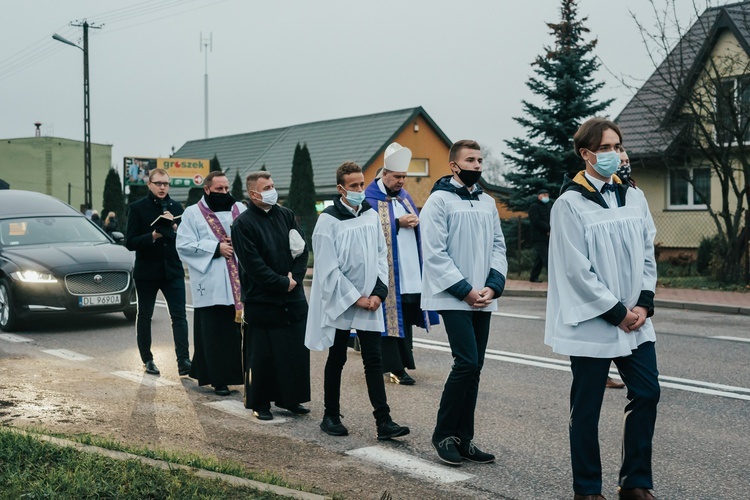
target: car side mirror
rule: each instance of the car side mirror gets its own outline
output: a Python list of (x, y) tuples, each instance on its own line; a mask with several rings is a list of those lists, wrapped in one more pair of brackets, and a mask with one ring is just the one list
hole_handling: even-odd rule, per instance
[(124, 245), (124, 243), (125, 237), (123, 233), (116, 231), (111, 232), (111, 236), (117, 244)]

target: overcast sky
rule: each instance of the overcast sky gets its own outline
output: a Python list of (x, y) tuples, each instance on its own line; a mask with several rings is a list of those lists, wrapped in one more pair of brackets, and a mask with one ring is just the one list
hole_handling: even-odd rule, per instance
[[(89, 30), (92, 142), (113, 144), (113, 162), (121, 168), (123, 156), (166, 156), (189, 140), (204, 138), (204, 53), (200, 52), (200, 36), (212, 34), (213, 51), (208, 54), (210, 138), (315, 121), (423, 106), (451, 140), (474, 138), (497, 154), (507, 149), (503, 141), (525, 133), (511, 118), (522, 115), (522, 99), (534, 99), (525, 84), (532, 72), (530, 64), (553, 40), (545, 23), (559, 21), (560, 0), (137, 0), (3, 0), (3, 28), (0, 32), (0, 138), (33, 137), (35, 121), (43, 122), (43, 134), (83, 141), (82, 51), (51, 39), (53, 33), (82, 44), (82, 30), (69, 24), (77, 19), (104, 25), (101, 30)], [(579, 11), (598, 43), (595, 53), (606, 67), (641, 80), (654, 71), (629, 10), (646, 26), (654, 26), (654, 16), (649, 0), (579, 0)], [(607, 83), (599, 97), (616, 99), (606, 114), (615, 117), (632, 95), (603, 67), (597, 77)], [(692, 0), (677, 0), (678, 16), (684, 23), (695, 17)]]

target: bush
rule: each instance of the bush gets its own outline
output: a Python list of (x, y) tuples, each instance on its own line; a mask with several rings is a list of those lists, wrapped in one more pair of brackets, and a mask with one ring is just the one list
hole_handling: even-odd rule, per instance
[(717, 235), (712, 237), (705, 237), (701, 240), (697, 250), (696, 269), (699, 274), (705, 276), (710, 274), (711, 262), (716, 252), (718, 245), (718, 239)]

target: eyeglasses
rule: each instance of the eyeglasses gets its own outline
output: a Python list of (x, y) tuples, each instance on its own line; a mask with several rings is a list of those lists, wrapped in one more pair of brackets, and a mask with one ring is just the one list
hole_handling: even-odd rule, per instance
[(168, 187), (170, 183), (168, 182), (151, 182), (150, 180), (150, 183), (156, 186), (161, 188)]

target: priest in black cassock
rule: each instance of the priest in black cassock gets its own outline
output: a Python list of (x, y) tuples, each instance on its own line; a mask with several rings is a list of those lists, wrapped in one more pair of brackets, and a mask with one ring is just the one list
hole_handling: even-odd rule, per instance
[(246, 184), (251, 203), (247, 211), (240, 215), (233, 226), (232, 243), (239, 262), (245, 320), (243, 344), (245, 367), (245, 407), (252, 409), (255, 417), (261, 420), (274, 419), (270, 409), (270, 402), (295, 414), (305, 414), (311, 411), (300, 404), (310, 400), (310, 365), (309, 350), (304, 346), (305, 330), (308, 307), (302, 283), (307, 269), (308, 253), (301, 230), (292, 211), (276, 204), (278, 196), (269, 172), (259, 171), (248, 174)]

